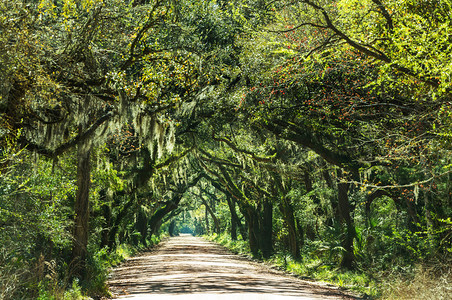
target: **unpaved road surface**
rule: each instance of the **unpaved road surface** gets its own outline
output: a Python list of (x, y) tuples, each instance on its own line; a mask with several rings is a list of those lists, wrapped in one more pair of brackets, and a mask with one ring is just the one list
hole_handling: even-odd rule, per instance
[(338, 289), (334, 287), (297, 279), (262, 265), (233, 254), (223, 247), (198, 237), (183, 235), (184, 236), (170, 238), (164, 242), (155, 250), (143, 253), (139, 256), (129, 259), (119, 267), (113, 270), (109, 285), (113, 295), (119, 299), (194, 299), (198, 300), (207, 299), (241, 299), (245, 300), (264, 299), (357, 299), (346, 295)]

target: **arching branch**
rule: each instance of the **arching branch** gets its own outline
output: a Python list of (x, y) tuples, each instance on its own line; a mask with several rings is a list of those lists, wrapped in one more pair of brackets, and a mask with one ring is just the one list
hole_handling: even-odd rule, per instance
[(267, 157), (262, 157), (255, 154), (254, 152), (239, 148), (238, 146), (234, 144), (231, 140), (226, 137), (215, 137), (214, 133), (212, 133), (212, 138), (216, 141), (223, 142), (229, 146), (230, 148), (236, 152), (247, 154), (249, 156), (254, 160), (260, 162), (273, 162), (275, 157), (276, 157), (276, 153), (271, 156)]
[(53, 150), (49, 149), (44, 146), (28, 141), (25, 137), (21, 136), (19, 140), (20, 142), (26, 149), (51, 158), (55, 158), (61, 155), (67, 151), (84, 142), (92, 138), (97, 129), (103, 124), (107, 121), (111, 119), (114, 115), (113, 111), (108, 110), (104, 115), (99, 118), (89, 127), (85, 131), (77, 133), (77, 135), (67, 142), (62, 144)]

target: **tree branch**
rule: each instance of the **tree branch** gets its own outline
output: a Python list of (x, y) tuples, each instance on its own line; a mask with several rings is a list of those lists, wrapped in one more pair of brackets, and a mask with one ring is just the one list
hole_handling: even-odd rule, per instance
[(276, 157), (276, 153), (271, 156), (267, 157), (262, 157), (258, 156), (253, 152), (243, 149), (241, 149), (235, 145), (232, 141), (225, 137), (219, 138), (215, 137), (213, 131), (212, 134), (212, 138), (216, 141), (223, 142), (225, 143), (232, 149), (236, 152), (243, 153), (249, 155), (253, 159), (256, 161), (261, 162), (273, 162), (275, 157)]
[(109, 110), (103, 116), (98, 119), (85, 131), (78, 134), (68, 142), (62, 144), (53, 150), (46, 148), (45, 146), (30, 142), (21, 136), (19, 140), (28, 150), (51, 158), (55, 158), (61, 155), (65, 152), (72, 148), (89, 139), (93, 136), (96, 130), (105, 122), (112, 118), (114, 115), (113, 111)]
[(173, 163), (181, 159), (194, 149), (194, 146), (193, 146), (176, 155), (173, 155), (163, 162), (162, 162), (158, 164), (154, 167), (156, 170), (168, 166)]
[(393, 26), (393, 22), (392, 18), (387, 10), (380, 0), (371, 0), (372, 2), (376, 4), (380, 12), (386, 20), (386, 23), (388, 31), (393, 32), (394, 27)]
[(450, 171), (447, 171), (437, 175), (433, 175), (433, 176), (425, 180), (403, 185), (387, 185), (383, 186), (368, 184), (356, 181), (348, 181), (348, 183), (358, 185), (369, 188), (382, 189), (380, 190), (387, 189), (392, 189), (409, 188), (419, 186), (430, 182), (436, 179), (446, 175), (452, 173), (452, 170), (448, 170)]

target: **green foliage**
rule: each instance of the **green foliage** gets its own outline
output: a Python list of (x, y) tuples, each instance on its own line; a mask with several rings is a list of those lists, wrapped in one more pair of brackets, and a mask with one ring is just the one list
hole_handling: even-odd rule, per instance
[(206, 239), (217, 242), (222, 245), (226, 247), (233, 252), (237, 254), (245, 255), (250, 256), (250, 250), (249, 245), (246, 241), (242, 240), (239, 239), (234, 241), (230, 237), (229, 233), (225, 232), (224, 232), (220, 234), (212, 233), (214, 234), (204, 236)]
[[(359, 272), (345, 272), (340, 270), (333, 266), (323, 263), (321, 259), (307, 258), (302, 261), (298, 261), (293, 259), (290, 254), (281, 252), (276, 254), (266, 262), (272, 266), (283, 270), (306, 279), (312, 279), (329, 282), (334, 284), (372, 297), (378, 295), (379, 289), (376, 282), (367, 275)], [(250, 256), (250, 251), (245, 241), (232, 241), (227, 233), (223, 233), (219, 235), (215, 234), (204, 237), (210, 240), (217, 242), (235, 253)]]
[(74, 280), (70, 289), (66, 291), (65, 291), (63, 299), (66, 300), (76, 300), (89, 299), (88, 297), (84, 297), (82, 293), (82, 290), (77, 280)]
[(86, 289), (90, 295), (95, 296), (99, 296), (108, 295), (108, 288), (106, 284), (106, 281), (108, 277), (109, 268), (111, 267), (111, 263), (112, 259), (108, 253), (106, 248), (103, 248), (90, 255), (87, 264), (88, 268), (87, 272), (88, 276), (85, 280), (86, 280)]
[[(49, 259), (57, 252), (66, 250), (71, 243), (70, 227), (71, 223), (69, 218), (70, 210), (66, 198), (74, 192), (73, 183), (67, 178), (68, 174), (57, 166), (52, 166), (52, 162), (44, 160), (35, 161), (32, 157), (24, 153), (16, 157), (9, 168), (9, 172), (0, 178), (2, 188), (0, 194), (0, 225), (1, 229), (0, 240), (3, 248), (8, 254), (2, 256), (2, 268), (0, 275), (3, 287), (4, 298), (15, 297), (20, 298), (23, 292), (33, 294), (38, 282), (44, 278), (46, 267), (43, 254)], [(48, 250), (47, 245), (52, 245), (53, 252)], [(66, 167), (72, 168), (69, 162)], [(3, 279), (4, 275), (11, 279)], [(67, 162), (59, 162), (65, 165)], [(34, 268), (41, 270), (36, 272)]]
[(41, 281), (38, 286), (38, 295), (37, 300), (92, 300), (93, 298), (86, 296), (82, 290), (82, 288), (79, 284), (78, 280), (74, 280), (69, 288), (65, 290), (61, 287), (54, 287), (50, 290), (49, 285)]

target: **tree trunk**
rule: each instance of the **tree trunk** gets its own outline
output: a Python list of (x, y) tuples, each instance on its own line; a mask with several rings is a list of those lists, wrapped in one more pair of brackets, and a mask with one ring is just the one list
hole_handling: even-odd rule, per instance
[(247, 240), (246, 228), (242, 225), (241, 221), (237, 214), (235, 206), (236, 202), (232, 197), (233, 196), (227, 195), (227, 201), (230, 211), (231, 215), (231, 219), (233, 219), (239, 230), (242, 237), (242, 240)]
[(231, 214), (231, 226), (230, 230), (231, 240), (236, 241), (237, 239), (237, 224), (235, 220), (232, 216)]
[(452, 175), (450, 172), (447, 176), (446, 186), (447, 198), (447, 207), (452, 207), (452, 183), (451, 185), (452, 179)]
[(105, 222), (103, 225), (101, 240), (101, 244), (100, 247), (103, 248), (109, 245), (109, 234), (111, 227), (111, 206), (108, 204), (103, 204), (102, 207), (102, 214), (105, 220)]
[(134, 197), (131, 197), (128, 202), (124, 205), (123, 205), (121, 210), (117, 215), (109, 232), (108, 243), (110, 250), (114, 250), (113, 249), (116, 245), (116, 236), (118, 232), (120, 227), (119, 227), (122, 221), (127, 215), (129, 213), (130, 213), (129, 209), (135, 202), (135, 201)]
[(204, 205), (206, 209), (206, 221), (207, 219), (207, 213), (211, 215), (214, 224), (215, 230), (216, 233), (220, 233), (220, 224), (218, 219), (215, 215), (214, 212), (210, 206), (207, 202), (203, 197), (204, 196), (200, 195), (199, 196)]
[(175, 220), (172, 220), (169, 225), (168, 232), (171, 237), (174, 237), (175, 236), (175, 232), (176, 224)]
[[(331, 204), (333, 215), (332, 217), (328, 216), (327, 219), (326, 224), (329, 226), (333, 226), (335, 221), (336, 220), (340, 220), (339, 210), (338, 208), (338, 204), (335, 198), (333, 196), (331, 199)], [(335, 190), (335, 186), (332, 178), (329, 172), (326, 168), (326, 164), (323, 164), (323, 168), (322, 175), (328, 187)], [(308, 227), (305, 234), (309, 237)]]
[(169, 213), (178, 207), (180, 201), (182, 197), (182, 194), (178, 194), (174, 196), (173, 196), (172, 200), (168, 201), (166, 201), (165, 205), (157, 210), (152, 216), (149, 221), (148, 225), (151, 232), (151, 233), (155, 233), (160, 221)]
[[(235, 203), (232, 198), (230, 194), (225, 194), (228, 206), (230, 211), (231, 225), (230, 231), (231, 239), (235, 241), (236, 239), (237, 241), (237, 227), (239, 227), (241, 232), (242, 232), (243, 228), (242, 228), (240, 220), (237, 215), (237, 213), (235, 207)], [(243, 234), (242, 237), (243, 239)]]
[(140, 206), (137, 214), (136, 217), (136, 222), (135, 227), (138, 232), (140, 232), (141, 238), (141, 242), (146, 248), (147, 246), (147, 240), (146, 240), (148, 232), (148, 216), (144, 208)]
[(248, 235), (250, 250), (253, 256), (257, 257), (259, 253), (259, 242), (257, 232), (259, 229), (259, 225), (257, 215), (255, 211), (252, 207), (248, 207), (250, 208), (247, 208), (247, 213), (245, 217), (247, 218), (248, 226)]
[(433, 184), (434, 183), (431, 183), (429, 189), (427, 189), (423, 191), (424, 197), (424, 214), (426, 222), (427, 228), (427, 235), (430, 247), (434, 248), (434, 244), (435, 238), (433, 233), (435, 232), (435, 222), (434, 222), (432, 214), (433, 206), (431, 203), (431, 192)]
[(280, 209), (283, 215), (283, 218), (288, 230), (288, 235), (289, 249), (292, 256), (296, 259), (300, 259), (300, 253), (299, 238), (297, 234), (296, 224), (295, 222), (293, 206), (289, 203), (287, 199), (282, 199), (282, 202), (280, 206)]
[(210, 228), (209, 219), (207, 206), (205, 206), (205, 222), (206, 230), (206, 234), (209, 234), (210, 232)]
[(341, 267), (348, 269), (352, 269), (354, 260), (353, 241), (355, 237), (356, 233), (351, 215), (350, 202), (349, 204), (348, 194), (349, 184), (344, 182), (338, 182), (338, 208), (341, 220), (346, 223), (346, 231), (344, 236), (342, 240), (342, 247), (345, 249), (344, 256), (341, 263)]
[(72, 255), (72, 262), (74, 265), (74, 275), (81, 277), (85, 277), (88, 239), (89, 229), (89, 200), (90, 178), (90, 150), (82, 146), (78, 146), (78, 153), (77, 178), (77, 189), (75, 203), (75, 213), (74, 236)]
[(270, 200), (266, 199), (263, 204), (263, 214), (262, 218), (259, 235), (260, 241), (260, 247), (262, 254), (263, 258), (269, 258), (273, 253), (273, 248), (272, 237), (273, 235), (272, 226), (273, 206)]
[[(315, 227), (310, 221), (306, 225), (306, 234), (310, 240), (315, 240), (316, 236), (319, 236), (318, 223), (318, 218), (323, 215), (325, 216), (327, 215), (321, 204), (319, 197), (313, 194), (309, 197), (315, 205), (315, 212), (313, 216), (316, 220)], [(314, 190), (310, 174), (310, 172), (306, 169), (303, 179), (306, 191), (308, 194)], [(331, 181), (331, 178), (327, 179), (329, 175), (327, 171), (323, 171), (325, 172), (324, 176), (327, 181)]]
[(296, 220), (298, 236), (300, 251), (301, 249), (301, 248), (304, 244), (304, 232), (303, 227), (301, 222), (297, 217)]

